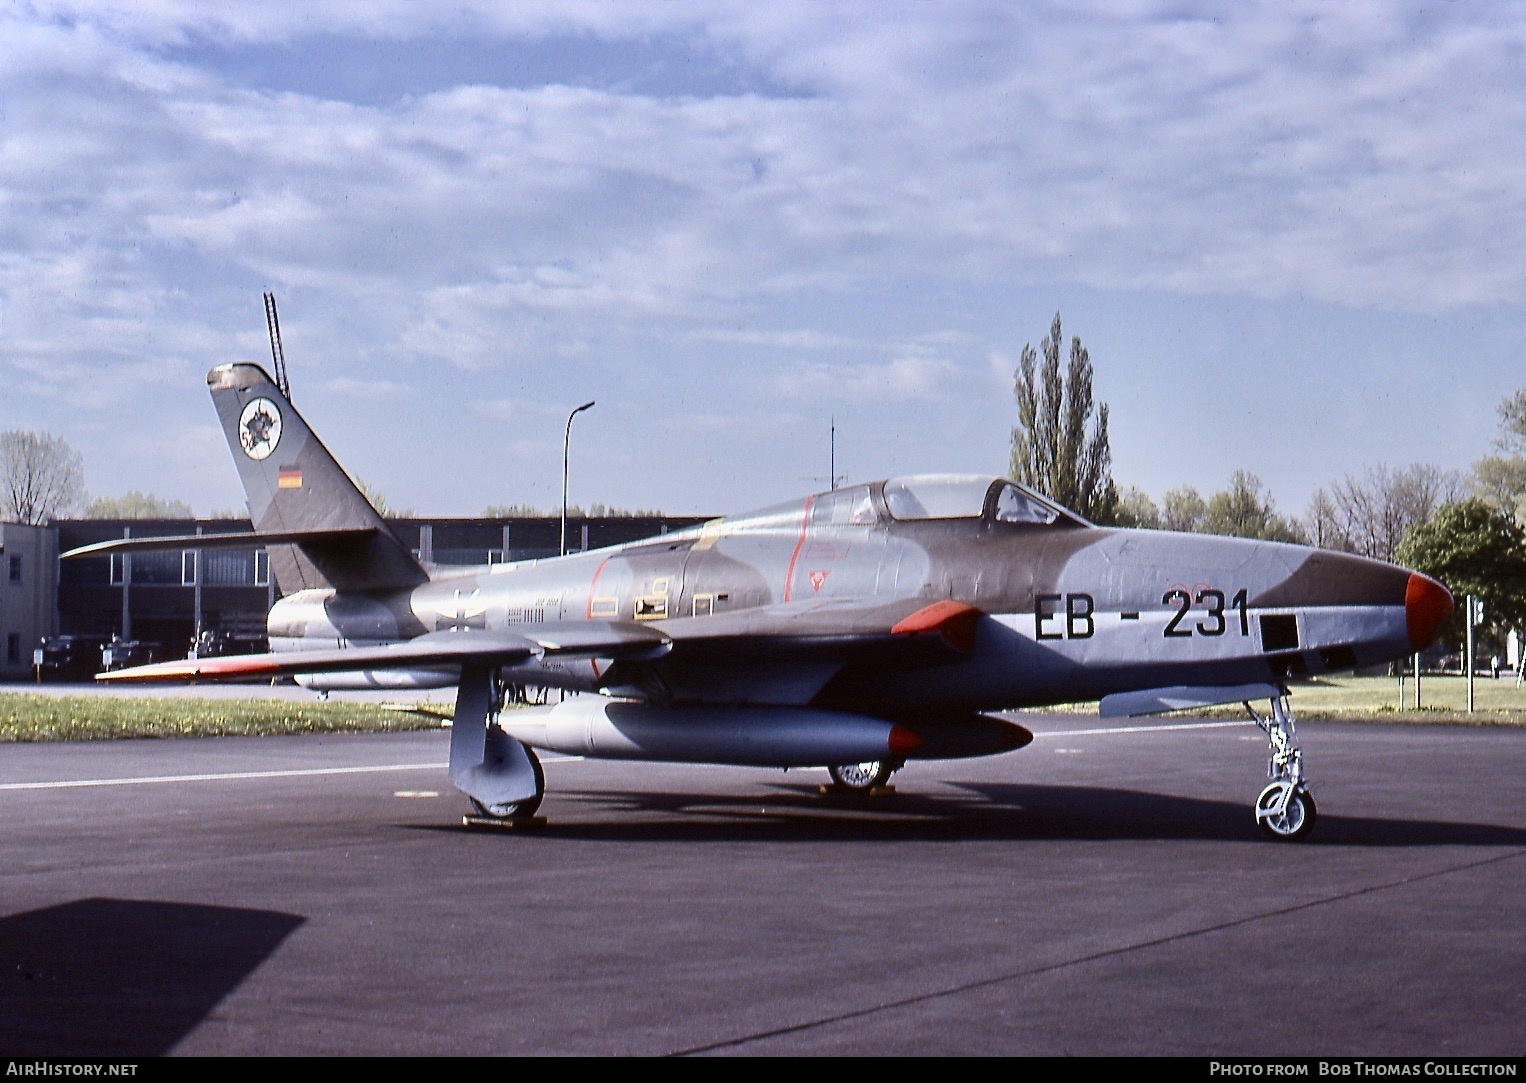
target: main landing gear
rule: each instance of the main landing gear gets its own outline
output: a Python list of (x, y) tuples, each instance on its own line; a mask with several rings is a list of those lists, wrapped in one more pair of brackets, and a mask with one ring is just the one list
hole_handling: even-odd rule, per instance
[(1271, 699), (1271, 718), (1262, 718), (1247, 702), (1246, 707), (1256, 723), (1268, 737), (1271, 754), (1268, 766), (1268, 777), (1273, 781), (1260, 792), (1255, 804), (1255, 820), (1266, 834), (1277, 841), (1297, 841), (1306, 837), (1316, 822), (1317, 810), (1303, 773), (1301, 749), (1298, 745), (1287, 693), (1283, 691)]
[[(533, 817), (542, 802), (545, 791), (544, 773), (536, 752), (530, 746), (522, 746), (524, 754), (528, 759), (533, 775), (535, 791), (531, 796), (518, 800), (486, 803), (468, 794), (469, 800), (479, 816), (493, 820), (520, 821)], [(511, 740), (495, 723), (488, 729), (487, 744), (490, 751), (499, 740)]]
[(499, 715), (504, 706), (506, 688), (489, 665), (469, 664), (463, 666), (452, 727), (449, 772), (452, 782), (468, 797), (478, 816), (465, 818), (468, 825), (485, 822), (513, 826), (542, 822), (534, 815), (545, 794), (545, 778), (539, 759), (532, 749), (507, 734), (499, 725)]
[(885, 788), (894, 772), (903, 764), (898, 761), (873, 760), (859, 763), (829, 766), (828, 771), (831, 781), (830, 791), (846, 794), (869, 794)]

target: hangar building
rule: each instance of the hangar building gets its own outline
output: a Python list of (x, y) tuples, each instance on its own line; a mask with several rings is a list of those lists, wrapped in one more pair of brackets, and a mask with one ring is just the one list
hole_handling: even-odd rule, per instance
[[(121, 554), (59, 561), (59, 552), (117, 538), (253, 532), (248, 519), (60, 520), (42, 528), (0, 523), (0, 680), (32, 678), (32, 653), (44, 636), (55, 634), (97, 634), (161, 644), (163, 658), (184, 657), (200, 631), (239, 636), (263, 635), (266, 613), (279, 595), (263, 548)], [(467, 566), (555, 556), (560, 551), (560, 517), (388, 519), (393, 531), (426, 563)], [(634, 541), (703, 523), (708, 517), (631, 517), (569, 518), (568, 549), (573, 552)]]

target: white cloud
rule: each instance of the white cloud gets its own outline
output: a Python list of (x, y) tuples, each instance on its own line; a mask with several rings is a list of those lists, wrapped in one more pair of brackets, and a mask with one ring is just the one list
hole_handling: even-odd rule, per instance
[(732, 345), (753, 346), (784, 350), (837, 350), (862, 349), (870, 343), (844, 335), (805, 329), (778, 331), (749, 330), (740, 328), (701, 328), (689, 333), (696, 340)]
[[(211, 362), (264, 353), (259, 291), (278, 291), (293, 364), (327, 389), (431, 387), (439, 372), (532, 374), (554, 399), (560, 377), (628, 369), (638, 355), (653, 368), (637, 383), (666, 398), (678, 380), (693, 418), (727, 416), (720, 399), (740, 386), (790, 401), (831, 395), (869, 404), (986, 395), (1012, 368), (990, 350), (1006, 330), (999, 307), (962, 309), (956, 291), (1077, 288), (1199, 298), (1219, 296), (1445, 314), (1526, 303), (1526, 164), (1510, 137), (1526, 123), (1526, 18), (1513, 5), (1108, 3), (1091, 5), (791, 5), (543, 3), (208, 5), (194, 0), (35, 2), (0, 15), (0, 368), (15, 408), (67, 400), (98, 414), (138, 387), (196, 378)], [(411, 44), (467, 39), (543, 50), (549, 66), (594, 39), (717, 58), (756, 92), (645, 92), (577, 69), (532, 85), (425, 86), (368, 104), (232, 77), (223, 67), (254, 49), (329, 38), (376, 49), (406, 89)], [(909, 282), (947, 284), (963, 337), (941, 341), (895, 323)], [(707, 346), (716, 363), (668, 361)], [(495, 384), (480, 392), (485, 403), (510, 401)]]
[(404, 399), (417, 394), (417, 389), (406, 383), (384, 379), (362, 379), (341, 377), (327, 380), (322, 385), (326, 393), (339, 399), (359, 399), (373, 401)]
[(799, 362), (771, 380), (772, 390), (780, 396), (829, 403), (834, 402), (857, 403), (884, 401), (933, 399), (947, 395), (950, 383), (960, 378), (959, 366), (939, 357), (907, 354), (884, 363), (864, 362), (855, 363)]

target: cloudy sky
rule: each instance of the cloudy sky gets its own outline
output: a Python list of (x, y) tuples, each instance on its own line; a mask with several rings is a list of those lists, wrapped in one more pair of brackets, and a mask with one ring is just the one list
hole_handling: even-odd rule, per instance
[(0, 6), (0, 427), (50, 430), (82, 452), (92, 494), (148, 490), (207, 512), (243, 503), (202, 379), (214, 363), (269, 359), (261, 292), (277, 294), (295, 402), (347, 468), (399, 506), (430, 515), (475, 515), (491, 502), (558, 506), (563, 428), (572, 406), (598, 400), (572, 429), (572, 500), (686, 513), (736, 512), (825, 486), (835, 417), (838, 471), (858, 480), (931, 470), (1005, 473), (1013, 418), (1012, 371), (1024, 342), (1039, 343), (1056, 311), (1092, 353), (1097, 396), (1111, 405), (1115, 478), (1154, 494), (1188, 483), (1210, 493), (1239, 468), (1259, 474), (1284, 512), (1300, 514), (1315, 489), (1370, 465), (1426, 462), (1461, 470), (1491, 449), (1499, 400), (1526, 383), (1526, 9), (1511, 3), (705, 3), (200, 3), (171, 0), (19, 1)]

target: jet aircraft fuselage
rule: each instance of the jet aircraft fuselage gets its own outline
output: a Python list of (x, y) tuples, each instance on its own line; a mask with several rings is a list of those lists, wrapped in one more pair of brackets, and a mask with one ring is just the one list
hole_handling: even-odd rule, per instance
[[(852, 633), (863, 609), (905, 615), (945, 600), (971, 608), (962, 649), (931, 666), (903, 667), (893, 657), (857, 656), (845, 642), (840, 663), (708, 655), (698, 659), (664, 656), (607, 665), (595, 659), (531, 658), (504, 671), (516, 683), (590, 691), (617, 689), (666, 702), (813, 704), (896, 715), (1008, 709), (1090, 700), (1136, 689), (1178, 685), (1233, 686), (1310, 676), (1388, 661), (1431, 641), (1447, 604), (1438, 587), (1398, 567), (1350, 555), (1287, 544), (1194, 534), (1093, 527), (1002, 478), (928, 475), (855, 486), (614, 549), (464, 571), (438, 571), (428, 583), (397, 593), (306, 590), (277, 602), (268, 622), (273, 649), (380, 645), (453, 629), (511, 632), (522, 627), (585, 621), (642, 624), (677, 639), (724, 618), (729, 639), (788, 637), (791, 624)], [(316, 687), (454, 683), (454, 674), (410, 674), (307, 678)]]

